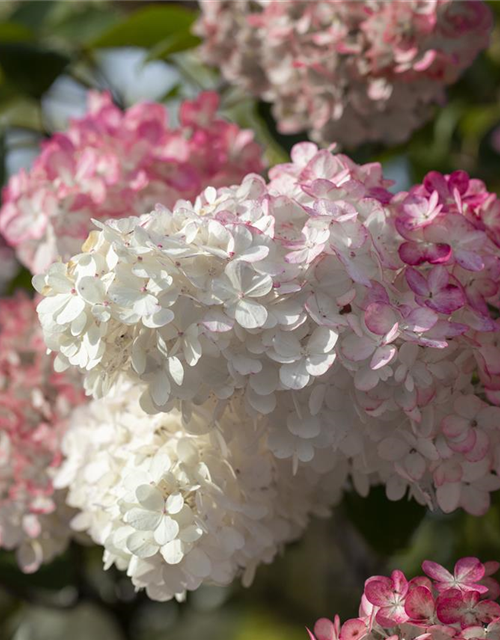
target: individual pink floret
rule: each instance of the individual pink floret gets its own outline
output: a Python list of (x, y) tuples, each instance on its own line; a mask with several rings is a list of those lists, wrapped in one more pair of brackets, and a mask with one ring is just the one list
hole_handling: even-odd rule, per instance
[(471, 557), (467, 557), (459, 560), (455, 565), (453, 575), (445, 568), (437, 563), (430, 561), (425, 561), (422, 565), (423, 570), (434, 582), (436, 589), (441, 592), (451, 589), (458, 589), (462, 591), (477, 591), (481, 593), (486, 593), (488, 588), (478, 584), (485, 575), (485, 565), (480, 562), (477, 558)]

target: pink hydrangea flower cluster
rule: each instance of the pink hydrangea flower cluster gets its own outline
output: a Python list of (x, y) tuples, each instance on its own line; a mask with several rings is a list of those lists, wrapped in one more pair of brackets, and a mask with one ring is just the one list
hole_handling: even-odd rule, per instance
[(492, 576), (498, 571), (500, 564), (496, 562), (481, 563), (477, 558), (467, 557), (456, 562), (453, 575), (436, 562), (426, 561), (421, 565), (426, 575), (416, 577), (408, 581), (400, 570), (393, 571), (390, 577), (374, 576), (366, 581), (358, 616), (341, 624), (338, 616), (332, 621), (325, 618), (318, 620), (314, 628), (314, 634), (308, 630), (310, 640), (378, 640), (383, 637), (392, 640), (406, 639), (433, 640), (475, 640), (484, 639), (497, 640), (500, 636), (500, 605), (497, 601), (500, 594), (500, 586)]
[(185, 101), (179, 109), (180, 127), (169, 127), (166, 109), (158, 103), (140, 103), (123, 112), (113, 104), (109, 94), (89, 94), (88, 112), (83, 118), (73, 120), (67, 132), (55, 134), (45, 145), (30, 172), (22, 171), (11, 178), (3, 193), (3, 205), (0, 211), (0, 229), (9, 244), (15, 248), (19, 259), (34, 273), (40, 272), (60, 256), (66, 260), (80, 248), (89, 231), (92, 219), (114, 218), (141, 213), (161, 201), (170, 206), (179, 198), (193, 199), (207, 185), (219, 187), (239, 182), (247, 173), (262, 171), (263, 166), (260, 146), (253, 140), (253, 133), (216, 116), (219, 97), (213, 92), (203, 92), (195, 101)]
[(482, 1), (440, 0), (324, 0), (312, 2), (308, 0), (201, 0), (202, 16), (195, 30), (206, 40), (201, 51), (205, 61), (221, 68), (226, 78), (274, 105), (274, 112), (281, 133), (293, 133), (307, 129), (316, 141), (338, 141), (350, 147), (368, 141), (379, 140), (389, 143), (401, 142), (431, 116), (433, 104), (444, 102), (444, 87), (455, 82), (461, 73), (488, 44), (491, 21), (490, 11)]
[(348, 481), (364, 496), (372, 483), (385, 483), (389, 499), (400, 499), (408, 492), (420, 502), (449, 512), (459, 507), (479, 516), (489, 508), (491, 492), (500, 488), (500, 407), (499, 303), (500, 257), (496, 227), (499, 199), (461, 171), (448, 176), (433, 173), (409, 192), (391, 196), (379, 164), (357, 165), (348, 158), (304, 143), (293, 148), (292, 163), (272, 168), (269, 183), (253, 174), (233, 188), (207, 189), (194, 204), (181, 200), (171, 209), (159, 207), (152, 213), (98, 225), (81, 252), (67, 264), (57, 263), (33, 282), (44, 298), (38, 309), (48, 347), (58, 353), (56, 363), (60, 371), (72, 365), (85, 371), (87, 390), (96, 397), (106, 396), (123, 374), (143, 386), (142, 407), (151, 414), (179, 409), (187, 425), (196, 406), (209, 400), (211, 409), (206, 422), (214, 425), (242, 404), (276, 457), (293, 461), (294, 468), (310, 465), (317, 473), (334, 470), (341, 487)]
[(0, 300), (0, 547), (16, 550), (20, 567), (27, 572), (33, 572), (44, 561), (49, 560), (64, 549), (70, 536), (68, 513), (63, 492), (54, 492), (51, 475), (61, 463), (60, 445), (71, 410), (84, 401), (84, 395), (77, 375), (53, 373), (53, 357), (48, 356), (38, 324), (34, 301), (21, 293), (15, 297)]

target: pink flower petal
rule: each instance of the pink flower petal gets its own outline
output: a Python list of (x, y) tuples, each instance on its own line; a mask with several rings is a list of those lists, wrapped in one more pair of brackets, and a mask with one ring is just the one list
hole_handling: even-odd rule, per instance
[(426, 262), (427, 260), (426, 254), (424, 250), (418, 243), (414, 242), (404, 242), (399, 248), (398, 252), (399, 256), (403, 262), (409, 265), (417, 266)]
[(461, 620), (463, 613), (464, 605), (461, 592), (456, 589), (450, 589), (438, 597), (436, 604), (436, 611), (439, 621), (445, 624), (455, 624)]
[(382, 576), (378, 576), (368, 580), (365, 584), (365, 595), (369, 602), (377, 606), (384, 606), (389, 602), (393, 592), (393, 584), (391, 579)]
[(485, 571), (484, 575), (487, 577), (491, 576), (498, 572), (500, 568), (500, 562), (496, 561), (488, 561), (483, 564)]
[(428, 296), (430, 291), (428, 283), (424, 276), (420, 272), (413, 268), (407, 268), (405, 274), (406, 279), (408, 284), (412, 291), (420, 296)]
[(375, 370), (379, 369), (390, 363), (393, 359), (397, 351), (396, 347), (392, 345), (385, 345), (377, 349), (373, 355), (370, 364), (370, 369)]
[(377, 347), (377, 343), (365, 336), (359, 337), (354, 334), (352, 334), (345, 339), (342, 343), (341, 349), (344, 356), (349, 360), (356, 362), (364, 360), (372, 355)]
[(454, 414), (445, 417), (441, 422), (441, 428), (443, 432), (447, 437), (452, 438), (457, 438), (465, 435), (468, 431), (470, 427), (470, 421), (466, 418)]
[(443, 582), (450, 583), (453, 581), (453, 577), (449, 571), (442, 566), (436, 562), (432, 562), (432, 560), (425, 560), (422, 564), (422, 568), (427, 575), (431, 578), (437, 582)]
[(482, 271), (484, 267), (484, 262), (481, 256), (476, 252), (461, 250), (456, 250), (454, 254), (456, 261), (459, 265), (465, 269), (470, 271), (477, 272)]
[(490, 440), (487, 434), (483, 431), (478, 429), (474, 429), (476, 436), (476, 441), (473, 448), (464, 455), (466, 459), (471, 462), (477, 462), (483, 460), (490, 450)]
[(436, 171), (431, 171), (426, 175), (424, 179), (423, 184), (426, 190), (430, 193), (436, 191), (441, 197), (446, 198), (449, 196), (449, 189), (444, 176), (440, 173)]
[(399, 570), (394, 570), (391, 575), (391, 578), (393, 582), (393, 588), (395, 592), (403, 596), (408, 592), (408, 582), (403, 572)]
[(428, 285), (429, 289), (433, 292), (437, 292), (447, 287), (449, 280), (449, 274), (446, 268), (442, 266), (435, 266), (431, 271), (428, 277)]
[(417, 576), (409, 581), (408, 585), (409, 587), (409, 591), (418, 586), (422, 587), (426, 587), (430, 591), (432, 591), (433, 585), (432, 581), (428, 577), (424, 576)]
[(452, 451), (459, 453), (468, 453), (472, 451), (475, 446), (477, 438), (476, 431), (471, 429), (467, 432), (466, 436), (458, 440), (458, 439), (449, 440), (448, 445)]
[(470, 181), (469, 175), (465, 171), (457, 170), (452, 173), (449, 177), (449, 187), (451, 191), (457, 190), (460, 195), (464, 195), (467, 191)]
[(478, 603), (476, 607), (477, 614), (479, 621), (484, 624), (488, 624), (492, 622), (500, 617), (500, 604), (491, 600), (483, 600)]
[(430, 590), (423, 586), (417, 586), (408, 593), (405, 603), (405, 610), (409, 617), (414, 621), (431, 621), (435, 610), (435, 604), (434, 599)]
[(448, 244), (442, 243), (435, 243), (427, 245), (425, 253), (426, 260), (431, 264), (442, 264), (448, 262), (451, 258), (453, 253), (452, 249)]
[(396, 314), (392, 308), (388, 305), (376, 303), (372, 303), (367, 308), (365, 314), (365, 324), (369, 330), (378, 335), (384, 335), (390, 331), (397, 322), (398, 319)]
[(315, 624), (314, 628), (314, 632), (315, 640), (337, 640), (338, 634), (334, 622), (326, 618), (320, 618)]
[(363, 620), (359, 619), (349, 619), (342, 625), (340, 633), (340, 640), (360, 640), (367, 635), (367, 625)]
[(431, 298), (426, 301), (426, 305), (433, 310), (443, 313), (450, 314), (464, 306), (465, 302), (465, 297), (461, 289), (456, 285), (450, 284), (441, 289), (437, 293), (433, 293)]
[(485, 567), (476, 557), (465, 557), (456, 562), (454, 570), (455, 579), (461, 583), (470, 584), (474, 584), (483, 578), (485, 574)]
[(409, 330), (419, 333), (430, 330), (438, 321), (438, 316), (432, 310), (424, 308), (420, 308), (412, 311), (406, 320)]

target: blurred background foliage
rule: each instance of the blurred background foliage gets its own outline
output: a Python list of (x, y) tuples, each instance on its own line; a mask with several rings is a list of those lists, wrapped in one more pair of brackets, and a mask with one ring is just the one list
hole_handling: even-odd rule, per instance
[[(261, 568), (251, 590), (204, 588), (189, 597), (187, 604), (155, 603), (132, 590), (127, 578), (114, 571), (103, 572), (99, 550), (74, 543), (64, 556), (30, 577), (20, 573), (11, 554), (0, 554), (0, 639), (5, 640), (144, 640), (305, 640), (305, 627), (321, 616), (352, 616), (366, 577), (398, 566), (412, 575), (425, 557), (449, 565), (462, 555), (476, 555), (483, 560), (500, 559), (500, 497), (486, 516), (477, 518), (460, 513), (449, 516), (430, 512), (411, 502), (388, 503), (382, 489), (376, 489), (365, 499), (350, 493), (328, 521), (314, 521), (303, 541), (290, 546), (272, 566)], [(144, 98), (166, 103), (174, 123), (179, 100), (211, 87), (221, 92), (224, 115), (255, 131), (270, 164), (286, 160), (292, 145), (306, 136), (279, 136), (268, 105), (260, 104), (228, 86), (216, 73), (200, 66), (194, 52), (199, 40), (189, 32), (196, 15), (196, 2), (44, 1), (4, 1), (0, 2), (0, 184), (21, 167), (30, 165), (43, 138), (65, 127), (68, 118), (84, 113), (86, 92), (92, 88), (110, 91), (116, 103), (124, 107)], [(460, 168), (487, 182), (490, 191), (500, 191), (500, 2), (490, 2), (498, 23), (489, 48), (449, 92), (449, 101), (408, 143), (395, 148), (371, 145), (348, 151), (359, 162), (379, 160), (400, 190), (432, 170), (449, 172)], [(21, 270), (10, 288), (30, 287), (30, 275)]]

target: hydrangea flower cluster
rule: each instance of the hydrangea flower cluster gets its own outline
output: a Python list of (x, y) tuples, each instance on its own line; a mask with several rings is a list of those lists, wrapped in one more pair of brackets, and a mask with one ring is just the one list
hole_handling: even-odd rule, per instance
[(357, 166), (343, 155), (334, 156), (307, 143), (294, 148), (293, 163), (272, 168), (270, 183), (251, 175), (239, 187), (206, 190), (194, 205), (180, 200), (171, 211), (161, 207), (151, 214), (105, 223), (89, 237), (84, 250), (67, 264), (57, 263), (33, 282), (45, 297), (38, 308), (48, 348), (59, 352), (55, 363), (60, 371), (73, 364), (85, 371), (87, 392), (103, 398), (123, 373), (146, 386), (140, 404), (149, 414), (179, 410), (186, 422), (195, 408), (210, 399), (215, 403), (208, 422), (212, 425), (242, 402), (250, 418), (267, 417), (267, 445), (277, 458), (292, 458), (295, 469), (308, 462), (317, 470), (344, 468), (360, 493), (367, 493), (370, 483), (384, 481), (390, 498), (399, 499), (409, 490), (419, 501), (451, 511), (460, 506), (477, 515), (488, 510), (490, 492), (500, 487), (497, 465), (500, 436), (500, 410), (478, 397), (484, 392), (492, 404), (498, 400), (497, 295), (500, 275), (499, 254), (495, 233), (496, 198), (461, 171), (446, 177), (431, 173), (421, 185), (392, 199), (378, 165)]
[(453, 575), (439, 564), (425, 560), (422, 567), (426, 575), (416, 577), (408, 581), (400, 570), (393, 571), (390, 577), (374, 576), (366, 581), (358, 616), (341, 624), (338, 616), (332, 621), (325, 618), (318, 620), (314, 628), (314, 634), (308, 630), (310, 640), (378, 640), (382, 638), (401, 639), (427, 638), (431, 640), (455, 639), (462, 640), (497, 639), (500, 633), (500, 605), (497, 601), (500, 594), (500, 586), (492, 576), (497, 572), (500, 566), (498, 562), (481, 563), (477, 558), (467, 557), (457, 561)]
[(440, 0), (359, 0), (342, 1), (273, 0), (201, 0), (202, 15), (195, 31), (205, 39), (201, 51), (203, 60), (220, 68), (226, 78), (274, 105), (274, 113), (281, 133), (294, 133), (307, 129), (316, 141), (337, 141), (351, 147), (367, 141), (379, 140), (389, 143), (401, 142), (430, 117), (433, 105), (444, 102), (446, 85), (452, 84), (488, 44), (491, 21), (490, 11), (482, 1)]
[(244, 584), (249, 584), (259, 562), (270, 563), (283, 544), (302, 535), (311, 514), (326, 515), (335, 494), (325, 489), (325, 477), (304, 472), (294, 478), (290, 463), (277, 460), (268, 450), (258, 421), (254, 424), (243, 412), (225, 413), (214, 429), (210, 427), (211, 402), (197, 407), (186, 423), (177, 411), (149, 416), (139, 407), (137, 390), (122, 385), (112, 396), (92, 402), (74, 413), (62, 447), (66, 458), (56, 481), (57, 487), (69, 487), (68, 503), (80, 511), (72, 523), (75, 529), (88, 532), (95, 542), (105, 547), (105, 566), (114, 564), (127, 572), (136, 588), (145, 588), (150, 598), (157, 600), (184, 599), (186, 591), (197, 589), (202, 583), (226, 585), (242, 574)]
[(15, 549), (21, 568), (26, 572), (35, 571), (42, 562), (50, 560), (64, 549), (71, 533), (68, 523), (69, 510), (65, 505), (64, 494), (54, 490), (52, 480), (53, 474), (61, 462), (60, 444), (71, 410), (85, 399), (76, 373), (66, 374), (54, 373), (52, 365), (53, 358), (47, 355), (37, 318), (34, 302), (22, 294), (13, 298), (0, 300), (0, 548)]
[(195, 101), (185, 101), (179, 109), (180, 127), (169, 127), (166, 109), (157, 103), (139, 103), (123, 112), (112, 103), (110, 94), (90, 92), (87, 112), (83, 118), (73, 120), (67, 132), (57, 134), (44, 144), (41, 153), (28, 173), (22, 171), (11, 178), (3, 193), (3, 205), (0, 211), (0, 230), (9, 244), (16, 249), (19, 260), (34, 273), (41, 272), (60, 256), (66, 260), (79, 250), (91, 227), (91, 219), (117, 218), (142, 213), (160, 202), (170, 206), (179, 198), (194, 198), (205, 187), (211, 185), (218, 187), (238, 182), (248, 173), (262, 171), (261, 149), (253, 139), (253, 133), (217, 117), (219, 97), (213, 92), (203, 92)]
[(234, 410), (260, 422), (269, 450), (279, 459), (291, 459), (296, 472), (304, 465), (320, 474), (335, 469), (363, 495), (373, 483), (385, 483), (389, 499), (400, 499), (408, 492), (422, 503), (450, 512), (460, 506), (475, 515), (487, 511), (491, 491), (499, 489), (500, 417), (499, 399), (498, 302), (500, 255), (496, 233), (498, 199), (461, 171), (445, 177), (434, 173), (409, 192), (392, 197), (378, 164), (358, 166), (349, 159), (304, 142), (293, 149), (292, 163), (272, 168), (268, 185), (261, 177), (250, 175), (237, 187), (205, 190), (194, 204), (180, 200), (171, 210), (160, 206), (153, 213), (98, 224), (83, 248), (68, 264), (57, 263), (33, 282), (44, 298), (38, 309), (48, 348), (57, 352), (56, 367), (61, 371), (72, 365), (84, 370), (86, 390), (98, 398), (108, 395), (122, 375), (145, 387), (139, 402), (147, 413), (178, 411), (185, 425), (200, 405), (210, 402), (206, 419), (211, 428)]

